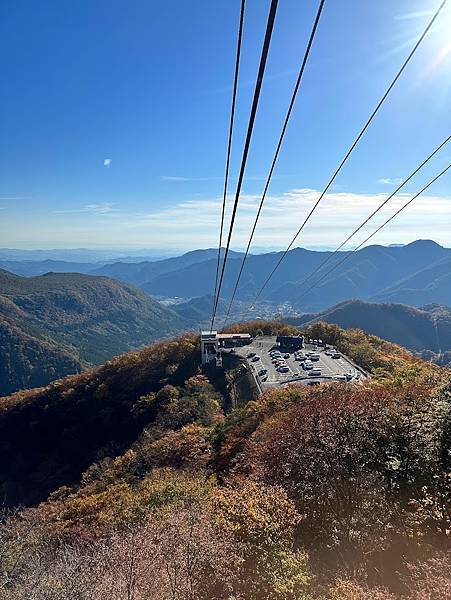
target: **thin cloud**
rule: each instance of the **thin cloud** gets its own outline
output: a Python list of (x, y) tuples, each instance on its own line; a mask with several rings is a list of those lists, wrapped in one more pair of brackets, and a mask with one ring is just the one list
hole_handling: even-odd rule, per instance
[(223, 178), (221, 177), (193, 177), (177, 176), (173, 176), (163, 175), (159, 178), (164, 181), (175, 182), (187, 182), (206, 181), (219, 180)]
[(53, 210), (54, 214), (78, 214), (82, 213), (101, 214), (109, 214), (113, 212), (117, 212), (119, 209), (114, 208), (114, 204), (110, 203), (102, 203), (100, 204), (91, 204), (78, 208), (64, 210), (54, 211)]
[[(221, 87), (210, 89), (206, 89), (196, 93), (194, 97), (204, 96), (228, 93), (233, 90), (231, 85), (226, 85)], [(267, 82), (272, 82), (292, 75), (297, 72), (297, 69), (289, 69), (291, 70), (286, 70), (275, 73), (270, 73), (266, 75), (265, 80)], [(239, 87), (240, 89), (252, 87), (255, 85), (255, 80), (251, 79), (245, 80), (239, 80)]]
[[(120, 214), (123, 234), (132, 229), (134, 239), (144, 238), (152, 230), (153, 240), (157, 234), (159, 244), (175, 239), (188, 247), (197, 247), (201, 244), (215, 244), (221, 208), (221, 198), (208, 199), (192, 199), (148, 213)], [(311, 247), (338, 244), (386, 199), (386, 194), (360, 194), (337, 191), (326, 195), (296, 243)], [(320, 191), (308, 188), (291, 190), (279, 196), (268, 197), (257, 228), (254, 245), (264, 247), (285, 246), (293, 236), (319, 196)], [(398, 218), (377, 236), (376, 243), (405, 243), (411, 241), (411, 237), (436, 237), (438, 242), (446, 244), (451, 218), (449, 210), (451, 197), (421, 196)], [(241, 196), (232, 242), (233, 247), (241, 247), (246, 244), (261, 196), (248, 194)], [(388, 203), (355, 238), (357, 244), (410, 198), (411, 194), (399, 194)], [(230, 218), (232, 201), (227, 202), (226, 221)]]
[[(219, 195), (208, 198), (193, 198), (145, 212), (117, 209), (110, 203), (89, 204), (66, 211), (67, 218), (60, 217), (57, 226), (50, 220), (41, 228), (26, 214), (20, 230), (28, 241), (32, 239), (52, 243), (83, 245), (102, 244), (106, 246), (123, 246), (132, 245), (141, 247), (178, 248), (190, 249), (216, 246), (223, 198)], [(315, 248), (338, 246), (367, 216), (387, 198), (388, 193), (363, 194), (334, 191), (325, 196), (297, 241), (296, 246)], [(408, 243), (418, 238), (432, 239), (445, 246), (450, 246), (451, 214), (451, 196), (423, 195), (416, 200), (373, 239), (375, 244)], [(320, 191), (309, 188), (289, 189), (285, 194), (268, 196), (256, 232), (252, 248), (264, 249), (285, 248), (320, 195)], [(240, 197), (236, 224), (232, 238), (232, 248), (242, 248), (246, 246), (260, 199), (259, 194), (245, 194)], [(391, 200), (352, 240), (349, 247), (354, 247), (363, 240), (410, 198), (412, 194), (400, 194)], [(16, 231), (5, 225), (0, 237), (4, 241), (18, 243)], [(233, 198), (231, 193), (227, 203), (226, 223), (230, 221)], [(78, 218), (70, 218), (73, 213), (78, 213)], [(0, 229), (4, 220), (0, 218)]]
[(400, 185), (405, 180), (402, 178), (380, 178), (378, 181), (378, 183), (386, 185)]
[(105, 158), (103, 161), (103, 166), (107, 168), (109, 168), (112, 162), (112, 159), (110, 158)]
[(401, 14), (395, 16), (394, 19), (398, 21), (405, 20), (410, 20), (430, 16), (434, 13), (431, 9), (427, 10), (428, 9), (424, 10), (414, 11), (413, 12)]
[[(224, 180), (224, 176), (195, 177), (161, 175), (159, 180), (170, 182), (195, 182), (220, 181)], [(246, 176), (246, 181), (261, 181), (266, 178), (262, 176)], [(273, 180), (282, 178), (283, 177), (295, 177), (295, 175), (280, 175), (277, 177), (272, 177)], [(229, 180), (231, 181), (235, 181), (237, 177), (230, 177)]]
[(26, 197), (0, 197), (0, 201), (8, 201), (23, 200), (27, 200), (31, 198)]

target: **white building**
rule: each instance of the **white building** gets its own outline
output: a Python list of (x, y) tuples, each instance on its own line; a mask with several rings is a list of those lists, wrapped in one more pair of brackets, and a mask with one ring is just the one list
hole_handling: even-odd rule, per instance
[(207, 331), (201, 331), (201, 351), (202, 363), (203, 365), (214, 362), (218, 368), (222, 365), (221, 348), (229, 348), (246, 345), (252, 341), (252, 336), (248, 333), (241, 333), (221, 334), (216, 331)]

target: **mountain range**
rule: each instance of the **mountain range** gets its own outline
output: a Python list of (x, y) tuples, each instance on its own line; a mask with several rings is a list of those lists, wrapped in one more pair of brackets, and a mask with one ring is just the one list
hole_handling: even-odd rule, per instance
[[(407, 303), (416, 306), (433, 303), (451, 304), (451, 249), (445, 248), (430, 240), (419, 240), (405, 246), (386, 247), (376, 245), (366, 247), (356, 252), (340, 252), (335, 256), (330, 252), (320, 252), (297, 248), (290, 250), (265, 289), (262, 299), (276, 303), (289, 302), (294, 309), (317, 311), (351, 298), (357, 298), (374, 301)], [(216, 250), (210, 249), (191, 252), (179, 257), (151, 263), (140, 263), (131, 265), (119, 262), (101, 267), (96, 273), (138, 285), (145, 291), (153, 296), (191, 298), (211, 294), (216, 270)], [(248, 256), (236, 297), (238, 300), (252, 300), (280, 258), (280, 252)], [(241, 263), (242, 253), (232, 253), (229, 258), (222, 290), (222, 298), (230, 298)], [(318, 273), (305, 281), (316, 268)], [(317, 287), (309, 289), (318, 282)]]
[[(100, 264), (49, 259), (38, 261), (2, 261), (19, 273), (47, 273), (26, 278), (0, 269), (0, 395), (27, 387), (43, 385), (54, 379), (104, 361), (120, 353), (188, 329), (206, 325), (210, 318), (212, 303), (212, 292), (217, 262), (216, 249), (205, 249), (162, 260)], [(318, 252), (297, 248), (290, 251), (267, 287), (252, 316), (272, 317), (277, 314), (301, 313), (298, 324), (314, 320), (335, 322), (344, 327), (357, 327), (403, 345), (443, 364), (449, 362), (450, 341), (449, 310), (446, 305), (451, 306), (451, 250), (428, 240), (419, 240), (405, 246), (370, 246), (354, 253), (338, 253), (339, 267), (331, 271), (337, 257), (328, 252)], [(249, 256), (231, 318), (242, 320), (249, 318), (248, 304), (280, 257), (280, 252)], [(243, 254), (231, 251), (217, 314), (223, 316)], [(160, 299), (177, 297), (185, 301), (166, 306), (156, 301), (151, 295)], [(72, 272), (46, 272), (49, 268), (58, 271), (89, 271), (90, 274)], [(306, 283), (305, 278), (317, 267), (318, 273)], [(319, 279), (321, 284), (312, 290), (308, 287)]]
[[(296, 311), (319, 311), (350, 298), (356, 298), (377, 302), (403, 303), (418, 306), (435, 303), (451, 305), (451, 250), (429, 240), (419, 240), (404, 246), (367, 246), (356, 252), (346, 251), (337, 253), (313, 251), (297, 247), (289, 251), (266, 287), (261, 300), (276, 304), (289, 303)], [(180, 298), (189, 299), (208, 295), (213, 292), (217, 261), (217, 250), (212, 248), (192, 251), (176, 257), (159, 260), (136, 262), (120, 261), (106, 264), (49, 260), (41, 261), (3, 261), (3, 268), (20, 275), (38, 275), (49, 271), (76, 272), (109, 277), (138, 286), (151, 296), (162, 298)], [(249, 255), (235, 299), (248, 302), (253, 299), (280, 258), (281, 252), (272, 252), (264, 254)], [(230, 251), (221, 294), (224, 299), (230, 297), (241, 265), (242, 253)]]
[(43, 385), (66, 374), (78, 372), (84, 367), (100, 363), (123, 352), (142, 346), (160, 338), (169, 336), (187, 327), (187, 322), (173, 311), (152, 299), (140, 289), (105, 277), (98, 277), (73, 273), (50, 273), (36, 277), (25, 278), (0, 270), (0, 394), (9, 393), (17, 389)]

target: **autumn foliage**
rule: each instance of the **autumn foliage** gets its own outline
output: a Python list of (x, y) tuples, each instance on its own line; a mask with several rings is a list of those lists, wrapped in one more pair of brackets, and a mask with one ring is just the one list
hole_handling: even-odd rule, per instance
[[(355, 357), (361, 356), (375, 376), (363, 385), (333, 384), (313, 388), (294, 385), (273, 390), (227, 413), (228, 399), (198, 370), (197, 341), (193, 335), (154, 346), (141, 353), (128, 354), (91, 373), (58, 382), (48, 388), (11, 397), (5, 403), (0, 417), (3, 451), (12, 451), (15, 468), (1, 467), (5, 491), (14, 499), (33, 481), (39, 485), (40, 497), (27, 502), (29, 507), (5, 512), (0, 525), (0, 599), (167, 600), (440, 600), (451, 596), (451, 568), (449, 539), (451, 528), (451, 378), (448, 372), (422, 363), (397, 347), (358, 332), (344, 332), (334, 328), (315, 333), (330, 336), (336, 346), (355, 343)], [(78, 446), (86, 434), (85, 448)], [(13, 438), (12, 427), (22, 438)]]

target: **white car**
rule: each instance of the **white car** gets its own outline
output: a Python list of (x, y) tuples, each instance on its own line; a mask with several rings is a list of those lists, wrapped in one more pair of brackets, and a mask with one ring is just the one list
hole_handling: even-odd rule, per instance
[(321, 371), (322, 370), (313, 368), (309, 371), (308, 375), (311, 376), (321, 376)]

